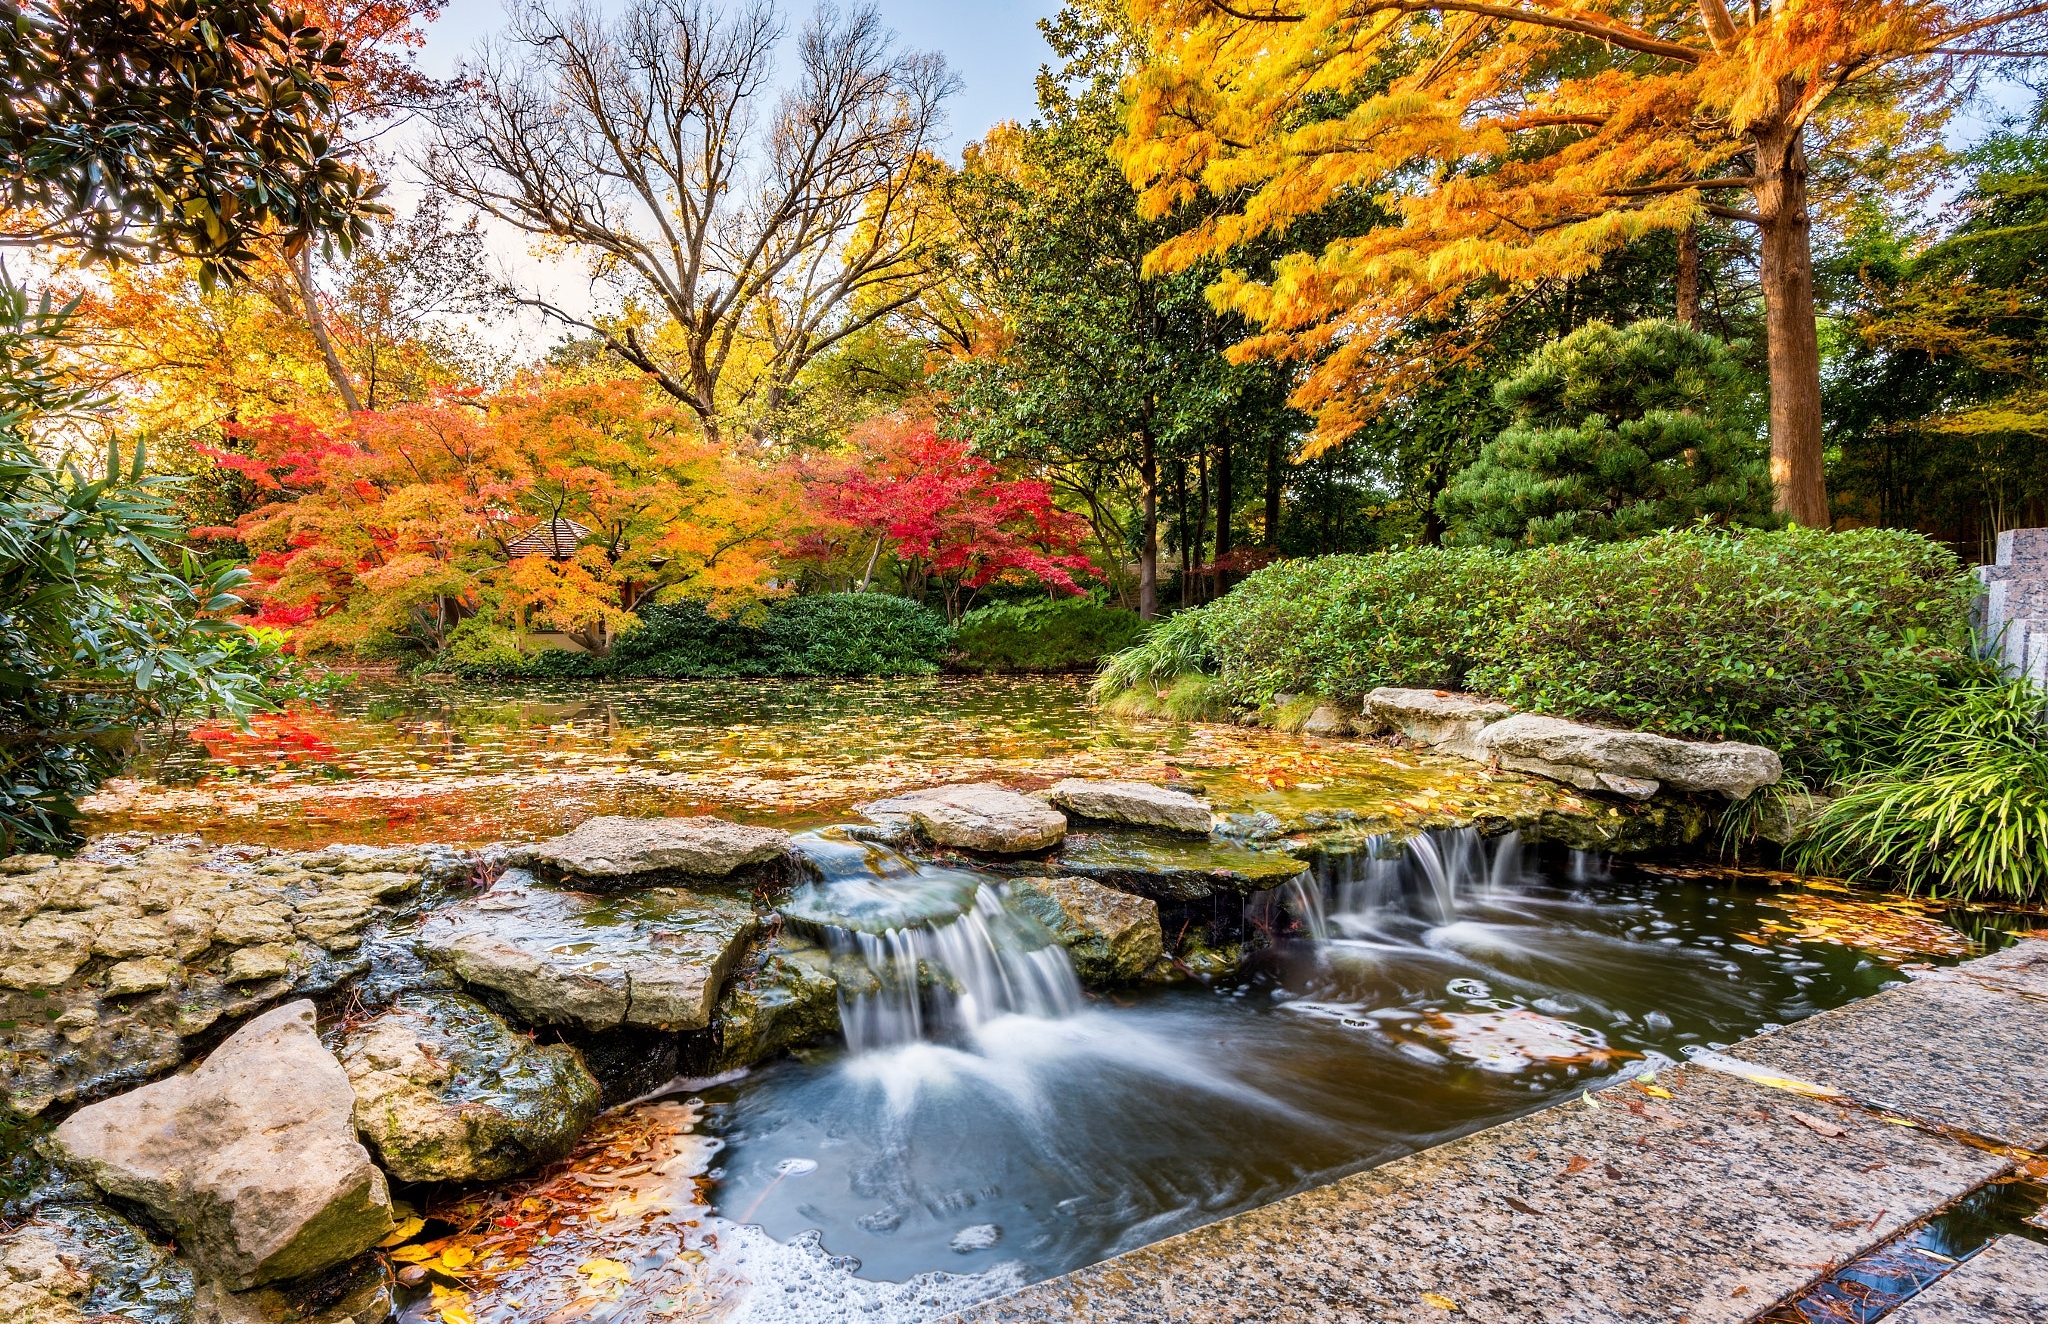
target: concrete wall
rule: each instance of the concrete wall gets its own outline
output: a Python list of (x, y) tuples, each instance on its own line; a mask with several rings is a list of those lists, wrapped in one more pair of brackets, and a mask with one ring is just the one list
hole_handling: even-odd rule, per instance
[(1999, 658), (2008, 676), (2023, 676), (2048, 687), (2048, 528), (2009, 530), (1998, 535), (1997, 563), (1978, 567), (1976, 571), (1986, 590), (1976, 604), (1973, 623), (1990, 654)]

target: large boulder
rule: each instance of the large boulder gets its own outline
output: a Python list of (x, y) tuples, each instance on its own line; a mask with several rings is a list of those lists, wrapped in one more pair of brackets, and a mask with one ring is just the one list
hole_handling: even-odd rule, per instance
[(1066, 817), (1040, 800), (988, 782), (923, 789), (858, 806), (859, 812), (881, 823), (906, 819), (936, 845), (994, 854), (1013, 854), (1039, 851), (1056, 845), (1065, 837)]
[(314, 1004), (300, 999), (257, 1017), (224, 1042), (198, 1068), (80, 1110), (55, 1129), (48, 1141), (52, 1156), (105, 1193), (140, 1204), (175, 1232), (183, 1252), (199, 1268), (235, 1291), (318, 1272), (367, 1250), (393, 1229), (387, 1182), (355, 1135), (353, 1091), (345, 1071), (316, 1038)]
[(1603, 789), (1639, 798), (1655, 792), (1660, 785), (1686, 791), (1717, 792), (1738, 800), (1781, 779), (1784, 768), (1778, 754), (1764, 747), (1736, 742), (1691, 742), (1643, 732), (1613, 730), (1525, 712), (1488, 726), (1474, 741), (1480, 756), (1510, 769), (1549, 777), (1588, 789)]
[(709, 816), (682, 818), (638, 818), (602, 816), (586, 820), (571, 832), (532, 848), (525, 853), (542, 872), (600, 887), (638, 887), (673, 878), (699, 879), (724, 878), (744, 868), (775, 862), (786, 855), (790, 834), (779, 829), (749, 826)]
[(1464, 694), (1435, 690), (1381, 687), (1367, 694), (1361, 717), (1383, 728), (1389, 728), (1411, 739), (1473, 758), (1471, 742), (1490, 725), (1514, 716), (1518, 710), (1507, 704)]
[(1159, 962), (1164, 947), (1157, 903), (1077, 877), (1018, 878), (1009, 885), (1012, 904), (1051, 931), (1066, 945), (1077, 975), (1088, 985), (1127, 983), (1143, 976)]
[(1059, 781), (1045, 794), (1048, 802), (1078, 818), (1138, 826), (1146, 826), (1206, 836), (1211, 828), (1212, 811), (1207, 803), (1186, 791), (1137, 782), (1072, 778)]
[(706, 1027), (726, 974), (758, 924), (747, 902), (667, 888), (603, 895), (563, 890), (526, 882), (523, 872), (509, 873), (486, 894), (433, 913), (421, 926), (417, 942), (420, 952), (471, 985), (493, 989), (529, 1020), (579, 1025), (596, 1031), (622, 1026), (688, 1030)]
[(355, 1090), (355, 1128), (392, 1175), (406, 1182), (498, 1180), (564, 1157), (599, 1111), (601, 1090), (574, 1048), (564, 1045), (539, 1046), (470, 998), (457, 993), (411, 993), (346, 1036), (339, 1058)]

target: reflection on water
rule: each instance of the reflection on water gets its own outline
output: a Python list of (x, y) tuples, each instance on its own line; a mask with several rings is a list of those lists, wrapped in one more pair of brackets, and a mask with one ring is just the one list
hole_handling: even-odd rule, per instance
[[(1882, 988), (1900, 975), (1851, 946), (1749, 942), (1771, 911), (1766, 894), (1726, 879), (1671, 880), (1583, 859), (1527, 868), (1514, 842), (1446, 832), (1398, 846), (1375, 842), (1322, 866), (1320, 886), (1283, 905), (1327, 939), (1289, 942), (1261, 954), (1236, 982), (1119, 992), (1062, 1015), (1057, 1005), (953, 1021), (942, 1034), (856, 1030), (857, 1050), (782, 1061), (705, 1095), (713, 1128), (728, 1142), (714, 1198), (721, 1214), (753, 1220), (782, 1240), (814, 1232), (823, 1251), (859, 1261), (861, 1277), (894, 1281), (931, 1269), (1052, 1275), (1506, 1118), (1626, 1072), (1736, 1040)], [(959, 958), (937, 950), (942, 921), (919, 952), (927, 984)], [(869, 965), (916, 979), (884, 943), (868, 953)]]
[(1301, 740), (1261, 730), (1114, 721), (1088, 708), (1083, 681), (1068, 677), (932, 677), (879, 680), (533, 682), (479, 687), (360, 682), (321, 706), (257, 716), (249, 729), (211, 722), (144, 756), (85, 804), (90, 830), (198, 831), (217, 841), (477, 842), (551, 835), (595, 814), (672, 815), (707, 812), (795, 827), (836, 822), (855, 802), (937, 782), (995, 779), (1039, 784), (1074, 775), (1190, 781), (1270, 833), (1307, 818), (1372, 814), (1389, 823), (1445, 814), (1538, 809), (1561, 793), (1523, 778), (1487, 776), (1470, 764), (1338, 741), (1308, 749)]

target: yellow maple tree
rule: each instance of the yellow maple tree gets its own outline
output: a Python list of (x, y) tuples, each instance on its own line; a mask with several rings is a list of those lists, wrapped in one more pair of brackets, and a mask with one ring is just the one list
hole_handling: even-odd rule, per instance
[(1386, 225), (1279, 259), (1265, 277), (1228, 269), (1211, 296), (1262, 328), (1233, 352), (1307, 361), (1294, 401), (1318, 420), (1310, 454), (1337, 443), (1421, 376), (1485, 333), (1488, 309), (1505, 309), (1535, 285), (1585, 274), (1611, 252), (1658, 230), (1684, 232), (1706, 214), (1758, 227), (1771, 385), (1772, 469), (1779, 509), (1804, 525), (1825, 526), (1818, 343), (1814, 314), (1810, 138), (1891, 148), (1929, 132), (1967, 84), (1974, 59), (2032, 55), (2043, 43), (2048, 4), (1986, 0), (1754, 0), (1734, 8), (1715, 0), (1130, 0), (1152, 52), (1135, 83), (1121, 158), (1152, 216), (1197, 203), (1213, 213), (1150, 255), (1153, 271), (1177, 271), (1276, 237), (1346, 195), (1375, 197), (1388, 213)]

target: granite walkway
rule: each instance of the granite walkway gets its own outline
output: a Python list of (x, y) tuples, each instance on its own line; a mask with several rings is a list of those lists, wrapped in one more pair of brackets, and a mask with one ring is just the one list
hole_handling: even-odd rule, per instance
[[(1326, 1324), (1337, 1321), (1659, 1321), (1663, 1324), (1730, 1324), (1751, 1319), (2013, 1166), (2003, 1148), (2048, 1149), (2048, 941), (2032, 940), (1728, 1049), (1728, 1055), (1782, 1076), (1832, 1087), (1850, 1097), (1826, 1101), (1693, 1064), (1657, 1076), (1663, 1099), (1629, 1084), (1531, 1115), (1001, 1297), (954, 1317), (963, 1324), (1163, 1324), (1167, 1321)], [(1918, 1324), (2040, 1318), (2038, 1314), (1971, 1315), (1965, 1293), (2000, 1291), (2001, 1274), (2042, 1286), (2040, 1248), (1999, 1243), (1895, 1318)]]

